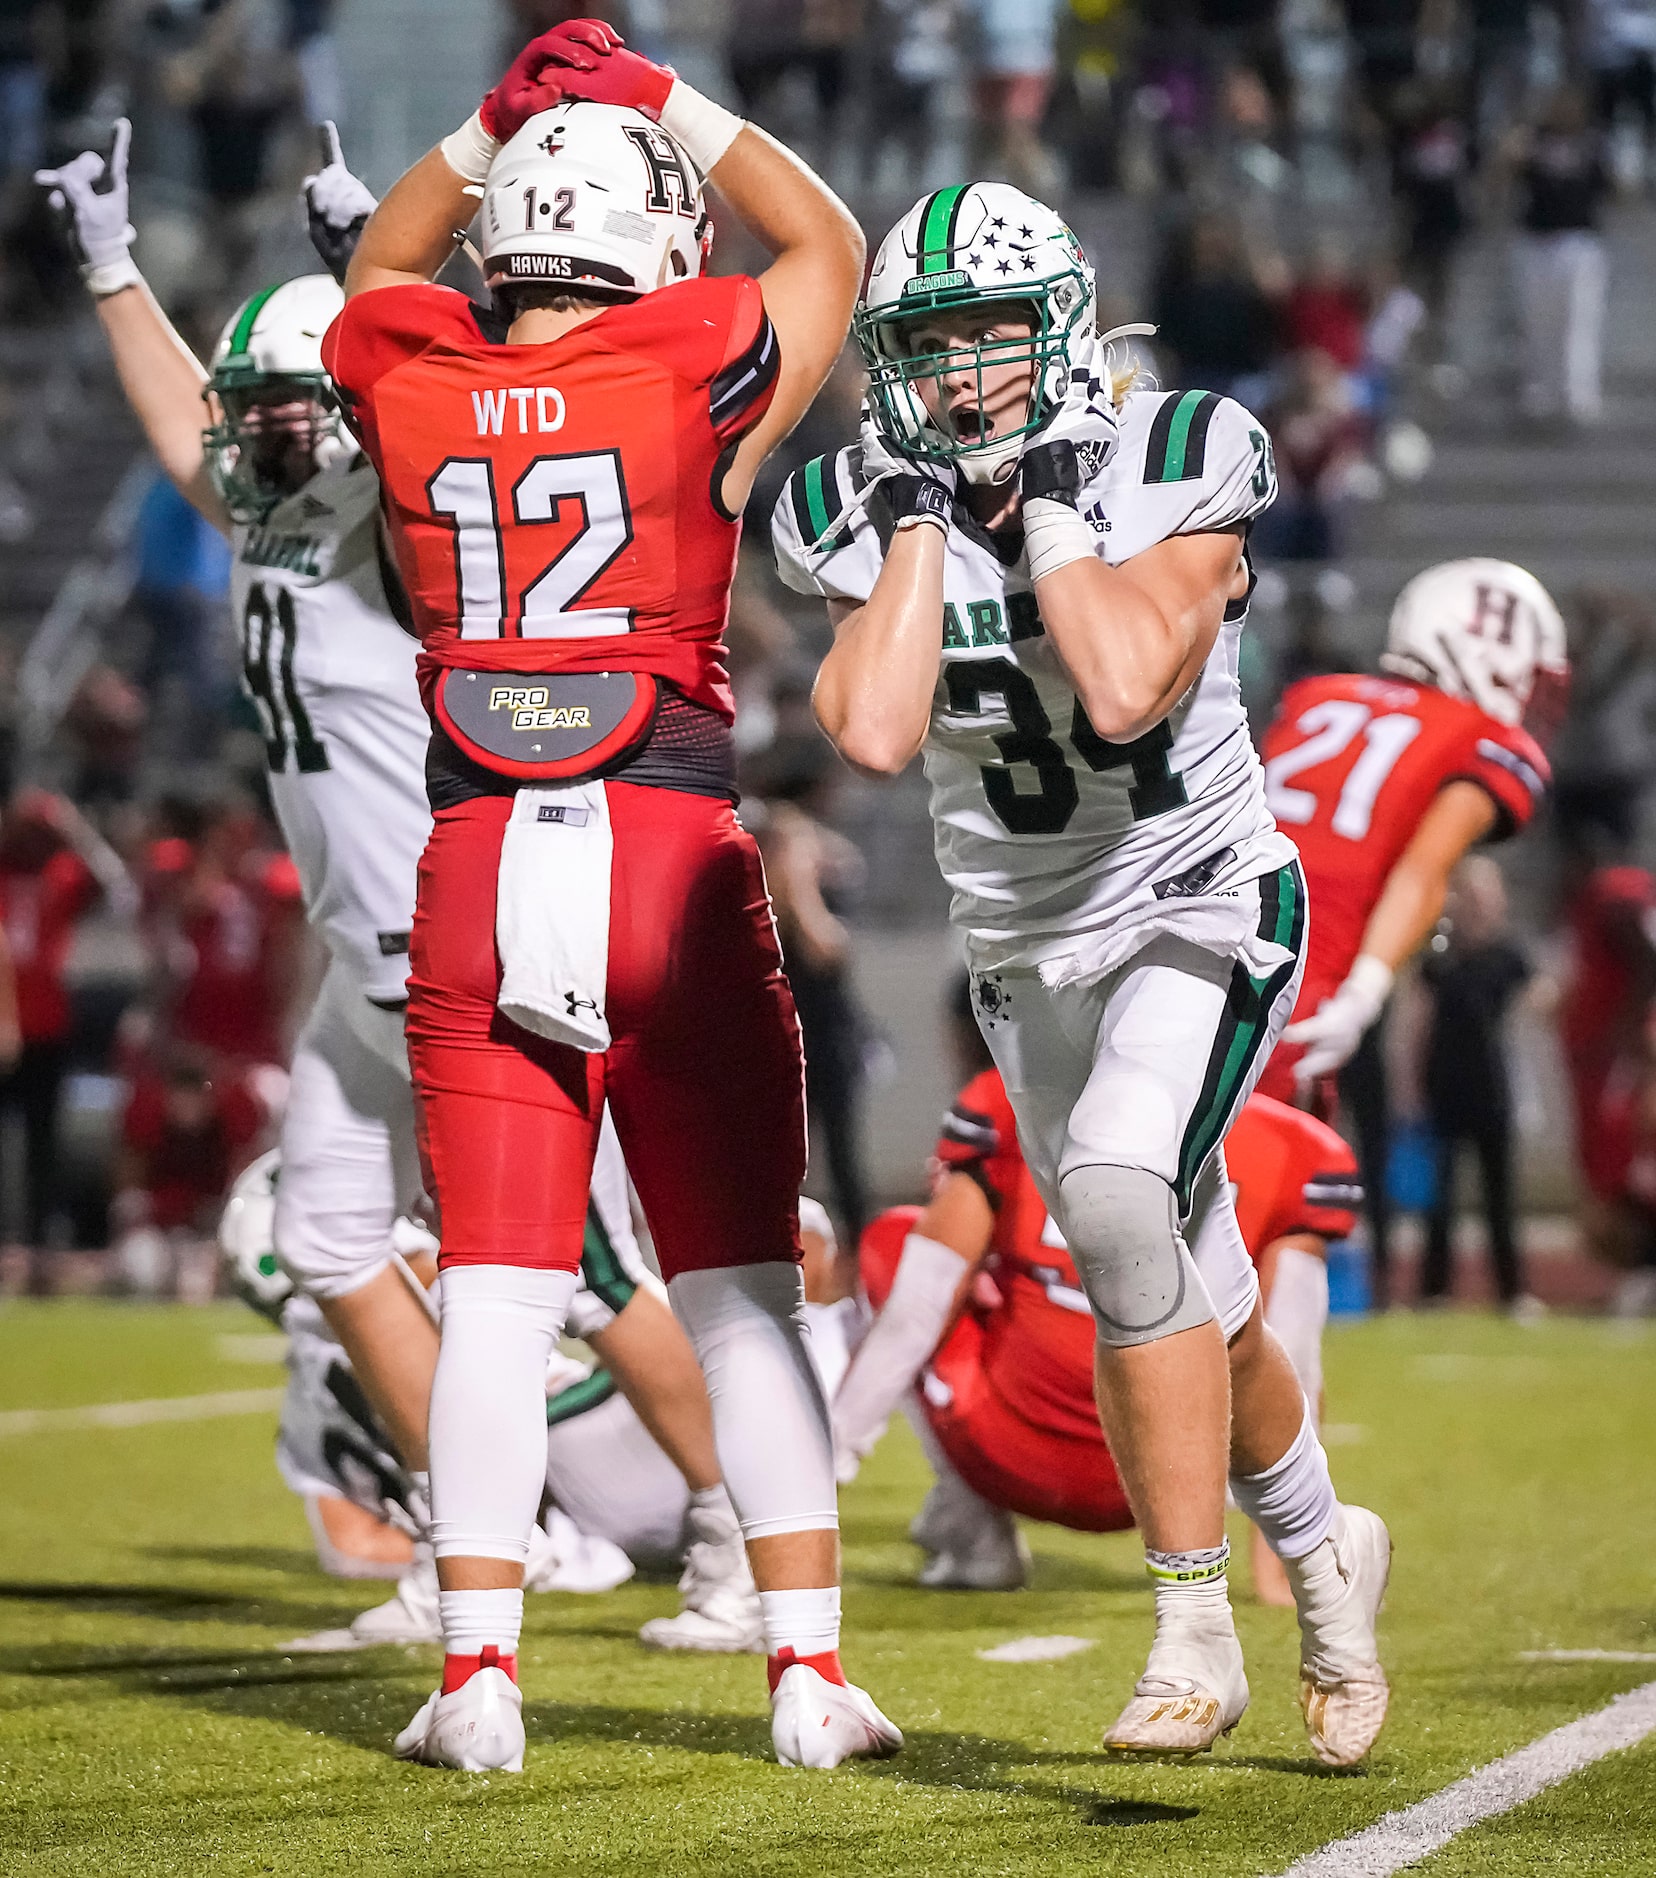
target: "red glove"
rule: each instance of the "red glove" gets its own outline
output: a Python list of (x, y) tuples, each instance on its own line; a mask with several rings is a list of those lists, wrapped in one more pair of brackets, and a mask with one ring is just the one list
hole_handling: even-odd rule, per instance
[(520, 51), (507, 73), (483, 101), (479, 113), (485, 132), (503, 144), (531, 117), (562, 102), (569, 93), (563, 81), (567, 73), (589, 71), (624, 42), (606, 23), (591, 19), (568, 22), (535, 38)]
[(592, 102), (632, 108), (657, 122), (676, 77), (675, 72), (626, 49), (618, 42), (606, 57), (570, 70), (560, 70), (555, 74), (565, 100)]

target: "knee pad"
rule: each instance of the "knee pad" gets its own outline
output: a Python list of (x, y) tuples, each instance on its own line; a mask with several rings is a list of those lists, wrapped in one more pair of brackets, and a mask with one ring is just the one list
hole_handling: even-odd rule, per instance
[(1150, 1343), (1214, 1320), (1216, 1312), (1179, 1229), (1174, 1191), (1164, 1178), (1141, 1169), (1109, 1165), (1092, 1165), (1073, 1170), (1062, 1179), (1059, 1192), (1062, 1228), (1095, 1316), (1100, 1342), (1114, 1348)]

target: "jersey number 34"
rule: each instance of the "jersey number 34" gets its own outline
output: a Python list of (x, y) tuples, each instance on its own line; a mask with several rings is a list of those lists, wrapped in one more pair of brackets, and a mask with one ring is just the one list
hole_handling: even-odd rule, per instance
[[(1009, 659), (949, 661), (944, 668), (950, 713), (965, 716), (982, 713), (984, 694), (999, 695), (1014, 728), (993, 738), (1004, 765), (1030, 764), (1040, 785), (1038, 792), (1019, 792), (1010, 767), (982, 766), (981, 773), (989, 806), (1008, 831), (1016, 835), (1057, 834), (1066, 827), (1080, 802), (1076, 778), (1032, 679)], [(1165, 720), (1131, 743), (1115, 744), (1100, 737), (1077, 699), (1068, 733), (1071, 748), (1095, 774), (1130, 767), (1133, 779), (1127, 795), (1135, 822), (1184, 806), (1188, 799), (1183, 778), (1171, 769), (1168, 758), (1174, 740), (1171, 724)]]

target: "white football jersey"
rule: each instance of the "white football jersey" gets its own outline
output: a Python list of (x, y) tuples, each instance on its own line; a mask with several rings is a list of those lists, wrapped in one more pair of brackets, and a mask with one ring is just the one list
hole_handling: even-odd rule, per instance
[[(969, 933), (978, 966), (1035, 965), (1064, 951), (1080, 933), (1103, 933), (1166, 899), (1218, 892), (1294, 858), (1265, 805), (1262, 772), (1239, 697), (1238, 654), (1247, 600), (1234, 601), (1201, 675), (1163, 723), (1131, 744), (1108, 744), (1093, 730), (1043, 629), (1024, 559), (1003, 563), (990, 536), (957, 504), (945, 562), (942, 666), (924, 751), (939, 864), (953, 893), (952, 918)], [(1277, 485), (1264, 429), (1237, 403), (1210, 393), (1146, 391), (1125, 398), (1116, 445), (1082, 490), (1079, 508), (1093, 528), (1099, 558), (1117, 565), (1170, 537), (1244, 524), (1270, 504)], [(772, 520), (781, 577), (795, 590), (860, 603), (873, 589), (890, 535), (889, 514), (876, 488), (865, 510), (813, 547), (864, 487), (859, 446), (809, 463), (789, 477)]]
[(370, 997), (388, 1002), (404, 996), (418, 862), (431, 827), (423, 772), (430, 725), (414, 678), (417, 642), (395, 622), (387, 602), (376, 525), (379, 484), (365, 457), (354, 457), (324, 469), (261, 524), (235, 529), (232, 598), (243, 649), (243, 681), (261, 716), (274, 807), (301, 879), (307, 912), (334, 956), (350, 967)]

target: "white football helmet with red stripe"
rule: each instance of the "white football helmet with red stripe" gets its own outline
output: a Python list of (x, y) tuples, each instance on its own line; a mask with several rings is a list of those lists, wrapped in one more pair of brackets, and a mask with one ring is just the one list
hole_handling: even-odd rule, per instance
[(1523, 725), (1543, 735), (1556, 726), (1566, 696), (1570, 671), (1564, 621), (1550, 595), (1534, 575), (1511, 563), (1489, 558), (1468, 558), (1431, 567), (1413, 578), (1400, 593), (1392, 611), (1381, 666), (1472, 702), (1505, 725)]
[(700, 174), (686, 152), (661, 126), (632, 108), (573, 101), (532, 117), (497, 153), (484, 184), (481, 221), (485, 279), (491, 288), (533, 284), (566, 288), (573, 295), (598, 300), (627, 301), (703, 271), (712, 238)]

